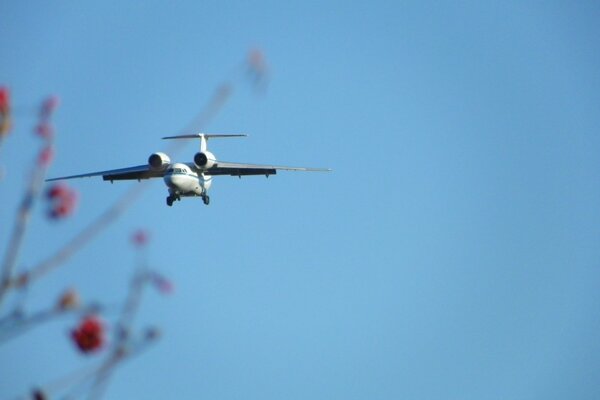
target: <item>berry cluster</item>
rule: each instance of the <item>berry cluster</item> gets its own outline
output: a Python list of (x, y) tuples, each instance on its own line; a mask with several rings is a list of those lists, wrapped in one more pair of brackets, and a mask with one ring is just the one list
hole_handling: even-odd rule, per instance
[(52, 219), (62, 219), (72, 214), (77, 203), (77, 193), (72, 189), (63, 183), (59, 183), (47, 188), (46, 197), (49, 203), (49, 207), (48, 216)]
[(95, 316), (86, 316), (80, 323), (71, 333), (71, 337), (81, 352), (86, 353), (93, 352), (102, 348), (104, 341), (104, 327), (100, 319)]

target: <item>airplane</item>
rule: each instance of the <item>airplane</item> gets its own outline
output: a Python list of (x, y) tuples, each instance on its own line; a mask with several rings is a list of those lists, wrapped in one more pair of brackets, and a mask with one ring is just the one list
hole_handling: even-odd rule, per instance
[(208, 151), (207, 145), (208, 139), (219, 138), (246, 137), (246, 134), (216, 134), (199, 133), (193, 134), (162, 137), (162, 139), (200, 139), (200, 151), (194, 155), (193, 162), (182, 163), (178, 162), (171, 163), (169, 156), (161, 152), (155, 152), (150, 155), (146, 164), (117, 169), (46, 179), (46, 181), (53, 181), (85, 177), (102, 176), (104, 181), (127, 180), (137, 180), (155, 178), (162, 178), (168, 189), (169, 194), (166, 198), (166, 206), (172, 206), (175, 201), (180, 201), (182, 197), (201, 197), (206, 206), (210, 203), (208, 191), (212, 184), (213, 176), (226, 175), (233, 176), (264, 175), (268, 177), (276, 174), (278, 170), (299, 171), (331, 171), (326, 168), (311, 168), (248, 164), (219, 161), (212, 152)]

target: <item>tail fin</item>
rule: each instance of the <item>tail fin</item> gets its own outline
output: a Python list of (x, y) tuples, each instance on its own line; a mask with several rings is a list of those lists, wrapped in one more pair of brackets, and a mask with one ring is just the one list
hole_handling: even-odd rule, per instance
[(207, 143), (208, 139), (213, 138), (221, 138), (242, 137), (246, 137), (246, 134), (220, 134), (201, 133), (193, 134), (171, 136), (164, 137), (161, 139), (200, 139), (201, 142), (199, 150), (203, 152), (207, 150)]

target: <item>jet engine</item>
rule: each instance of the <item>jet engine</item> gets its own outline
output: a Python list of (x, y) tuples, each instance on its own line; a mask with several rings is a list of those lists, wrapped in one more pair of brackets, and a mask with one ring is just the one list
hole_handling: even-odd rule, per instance
[(216, 160), (215, 156), (211, 152), (207, 151), (203, 152), (199, 152), (195, 154), (194, 158), (194, 162), (197, 167), (203, 169), (208, 169), (212, 167), (216, 164)]
[(148, 159), (148, 163), (151, 169), (151, 170), (156, 171), (164, 170), (166, 168), (170, 165), (170, 158), (165, 154), (161, 152), (158, 152), (151, 154), (149, 158)]

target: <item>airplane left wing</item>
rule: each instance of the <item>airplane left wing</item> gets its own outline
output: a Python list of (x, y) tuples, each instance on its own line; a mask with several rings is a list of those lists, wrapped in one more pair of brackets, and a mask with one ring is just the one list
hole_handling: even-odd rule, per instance
[(118, 169), (94, 172), (76, 175), (66, 176), (48, 179), (45, 181), (54, 181), (68, 179), (88, 177), (98, 176), (102, 176), (104, 181), (125, 180), (136, 180), (160, 177), (164, 176), (166, 170), (152, 170), (148, 164), (145, 164), (136, 166)]
[(285, 166), (260, 165), (254, 164), (235, 163), (229, 162), (217, 161), (213, 167), (203, 170), (199, 170), (193, 163), (187, 164), (191, 168), (206, 175), (216, 176), (219, 175), (241, 176), (256, 175), (263, 175), (267, 176), (276, 174), (278, 170), (298, 171), (319, 172), (327, 172), (331, 169), (319, 168), (293, 167)]

